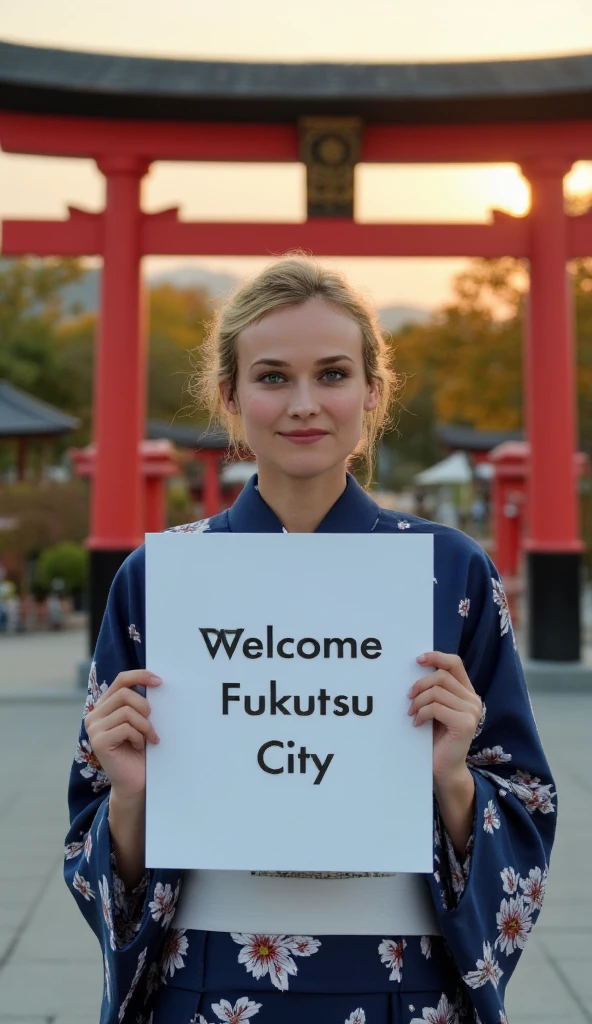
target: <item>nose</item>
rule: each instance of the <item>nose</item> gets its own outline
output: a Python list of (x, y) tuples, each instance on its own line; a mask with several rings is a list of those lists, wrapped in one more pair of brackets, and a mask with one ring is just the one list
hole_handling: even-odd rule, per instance
[(320, 409), (320, 405), (314, 393), (314, 389), (311, 383), (307, 380), (298, 380), (291, 391), (288, 414), (301, 419), (305, 419), (319, 413)]

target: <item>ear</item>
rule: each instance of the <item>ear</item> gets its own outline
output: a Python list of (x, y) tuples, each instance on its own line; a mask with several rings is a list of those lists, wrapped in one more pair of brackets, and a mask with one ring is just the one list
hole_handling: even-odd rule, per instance
[(223, 405), (227, 412), (233, 415), (239, 414), (240, 410), (234, 393), (229, 382), (220, 382), (219, 387), (220, 397)]
[(377, 406), (380, 395), (379, 386), (377, 382), (368, 384), (366, 388), (366, 395), (364, 403), (364, 411), (371, 411)]

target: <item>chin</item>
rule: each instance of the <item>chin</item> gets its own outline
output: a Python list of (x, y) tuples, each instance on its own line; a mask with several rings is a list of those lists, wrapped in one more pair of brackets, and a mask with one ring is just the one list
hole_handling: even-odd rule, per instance
[(297, 479), (312, 479), (333, 471), (339, 466), (346, 467), (351, 455), (350, 451), (331, 457), (325, 453), (319, 453), (316, 457), (309, 451), (294, 452), (290, 457), (283, 458), (280, 463), (276, 459), (268, 461), (268, 465), (274, 469), (275, 473)]

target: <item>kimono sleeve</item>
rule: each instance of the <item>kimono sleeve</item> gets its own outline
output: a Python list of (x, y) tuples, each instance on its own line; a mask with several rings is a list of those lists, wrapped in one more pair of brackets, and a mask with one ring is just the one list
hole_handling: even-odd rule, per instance
[(471, 553), (467, 575), (467, 611), (459, 652), (468, 675), (485, 706), (466, 761), (475, 781), (476, 797), (472, 840), (460, 875), (443, 828), (436, 829), (436, 871), (429, 879), (442, 931), (482, 1020), (492, 1019), (492, 1006), (503, 1008), (504, 991), (542, 907), (556, 825), (556, 796), (549, 766), (543, 751), (516, 646), (507, 599), (498, 572), (485, 553), (480, 548)]
[(64, 877), (84, 917), (98, 938), (103, 954), (104, 982), (101, 1024), (130, 1021), (158, 986), (158, 963), (180, 892), (182, 872), (174, 870), (149, 870), (132, 893), (127, 893), (117, 874), (108, 821), (110, 783), (91, 747), (85, 727), (85, 717), (121, 671), (145, 667), (143, 640), (144, 620), (144, 550), (139, 548), (121, 566), (112, 584), (90, 671), (88, 690), (78, 742), (70, 775), (68, 798), (70, 826), (65, 843)]

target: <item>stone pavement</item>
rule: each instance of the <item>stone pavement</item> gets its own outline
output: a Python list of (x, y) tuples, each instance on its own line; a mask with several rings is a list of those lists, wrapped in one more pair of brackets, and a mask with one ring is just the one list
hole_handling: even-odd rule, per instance
[(86, 627), (61, 631), (24, 634), (0, 634), (0, 698), (21, 696), (30, 699), (42, 694), (46, 696), (73, 696), (78, 666), (87, 659), (88, 637)]
[[(32, 662), (27, 669), (27, 647), (9, 646), (22, 638), (0, 636), (0, 817), (3, 841), (0, 847), (0, 1024), (97, 1024), (102, 986), (99, 947), (62, 881), (62, 845), (67, 826), (66, 792), (68, 773), (76, 741), (84, 695), (66, 697), (64, 681), (72, 679), (57, 656), (84, 656), (84, 637), (46, 636), (52, 645), (53, 659), (41, 642), (28, 649)], [(592, 845), (592, 797), (590, 725), (592, 721), (592, 694), (538, 694), (532, 696), (542, 739), (556, 777), (560, 801), (559, 827), (545, 906), (510, 985), (507, 1006), (510, 1024), (592, 1024), (592, 888), (589, 883), (590, 849)], [(29, 699), (14, 700), (10, 695), (6, 671), (9, 665), (27, 681)], [(35, 664), (52, 683), (41, 695)]]

